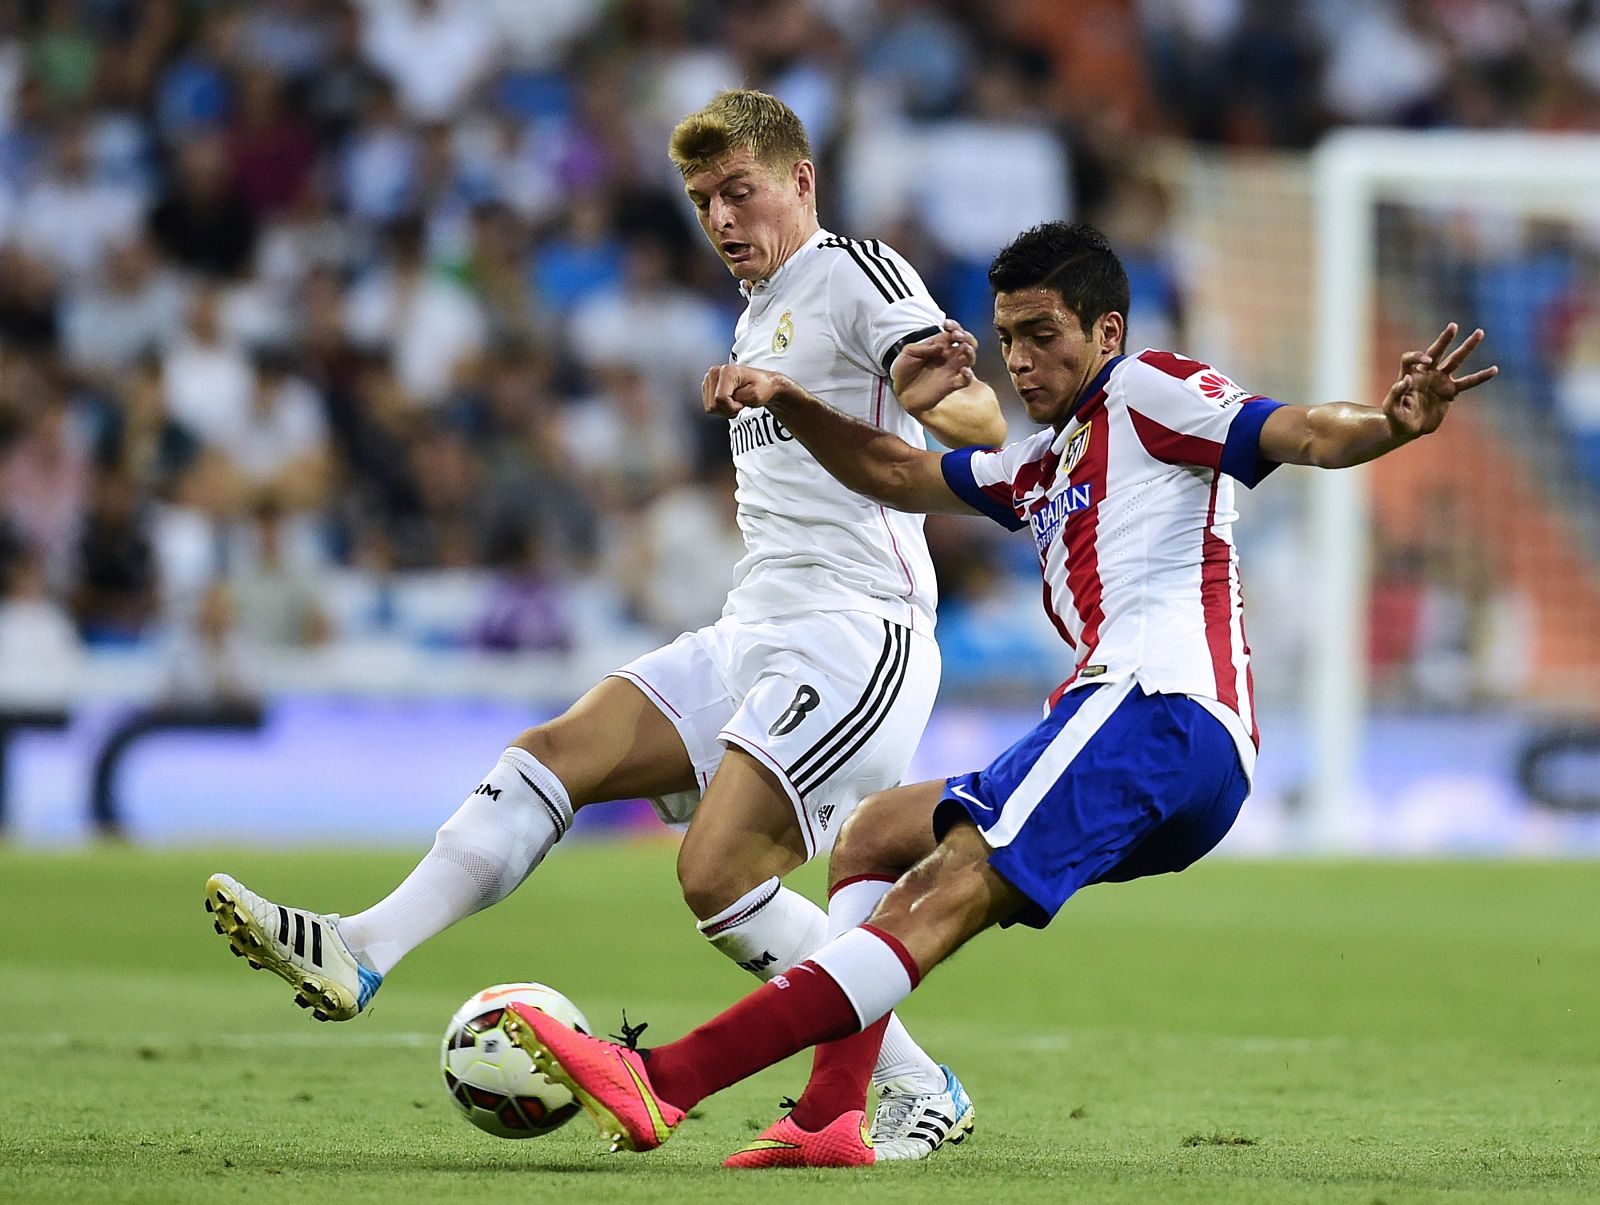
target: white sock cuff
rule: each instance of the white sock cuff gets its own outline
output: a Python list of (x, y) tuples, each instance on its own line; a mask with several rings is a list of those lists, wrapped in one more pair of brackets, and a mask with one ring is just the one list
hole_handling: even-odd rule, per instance
[(859, 927), (850, 930), (826, 945), (809, 959), (835, 980), (854, 1008), (863, 1029), (890, 1012), (913, 990), (914, 983), (898, 951), (868, 929)]
[(895, 879), (863, 876), (846, 880), (831, 892), (828, 902), (828, 935), (830, 940), (866, 922), (879, 902), (894, 885)]
[(570, 830), (574, 816), (568, 792), (557, 776), (530, 753), (518, 746), (510, 746), (501, 754), (500, 763), (507, 765), (533, 793), (538, 802), (548, 814), (556, 830), (558, 840)]
[(779, 878), (774, 876), (760, 884), (712, 917), (697, 922), (698, 930), (709, 939), (714, 940), (753, 918), (774, 901), (782, 889)]

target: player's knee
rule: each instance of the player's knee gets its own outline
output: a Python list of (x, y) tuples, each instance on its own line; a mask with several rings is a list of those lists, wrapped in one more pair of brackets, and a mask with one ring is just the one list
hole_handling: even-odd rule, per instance
[(677, 863), (677, 874), (684, 900), (698, 920), (706, 920), (716, 916), (758, 885), (770, 878), (770, 874), (743, 865), (713, 850), (701, 849), (699, 845), (686, 840), (680, 848)]
[(586, 795), (588, 781), (582, 764), (583, 746), (571, 738), (563, 716), (526, 730), (512, 743), (529, 753), (554, 774), (566, 789), (574, 811), (594, 801)]
[(995, 903), (996, 877), (987, 864), (987, 849), (978, 842), (952, 841), (946, 838), (936, 850), (905, 873), (897, 889), (886, 897), (880, 908), (880, 916), (891, 917), (898, 911), (907, 918), (914, 912), (961, 942), (987, 925)]
[(553, 761), (560, 761), (563, 751), (562, 742), (553, 722), (539, 725), (525, 730), (513, 743), (533, 756), (549, 768)]
[(857, 876), (890, 874), (897, 877), (905, 868), (898, 855), (897, 843), (886, 814), (885, 793), (880, 792), (869, 796), (861, 802), (843, 826), (829, 859), (830, 887)]

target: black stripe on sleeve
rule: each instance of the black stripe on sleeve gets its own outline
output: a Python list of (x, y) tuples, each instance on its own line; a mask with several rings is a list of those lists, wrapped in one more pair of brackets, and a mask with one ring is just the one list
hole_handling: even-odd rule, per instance
[(823, 245), (840, 248), (849, 254), (887, 302), (892, 303), (901, 298), (892, 283), (877, 271), (857, 244), (851, 240), (837, 238), (824, 241)]
[(899, 268), (885, 252), (880, 240), (874, 239), (868, 244), (876, 262), (881, 264), (887, 275), (891, 275), (894, 281), (902, 292), (902, 296), (909, 297), (911, 290)]

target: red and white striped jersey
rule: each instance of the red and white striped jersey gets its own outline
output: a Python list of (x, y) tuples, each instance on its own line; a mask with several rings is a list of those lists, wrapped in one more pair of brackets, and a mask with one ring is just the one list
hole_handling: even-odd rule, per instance
[(1146, 692), (1187, 694), (1212, 711), (1233, 732), (1246, 773), (1252, 773), (1258, 738), (1235, 543), (1233, 481), (1253, 487), (1275, 467), (1258, 452), (1262, 424), (1279, 403), (1250, 393), (1208, 366), (1164, 350), (1114, 358), (1093, 382), (1068, 422), (999, 449), (961, 449), (943, 457), (944, 477), (955, 493), (975, 509), (1012, 530), (1031, 529), (1043, 573), (1045, 610), (1075, 655), (1076, 669), (1050, 700), (1073, 688), (1133, 677)]

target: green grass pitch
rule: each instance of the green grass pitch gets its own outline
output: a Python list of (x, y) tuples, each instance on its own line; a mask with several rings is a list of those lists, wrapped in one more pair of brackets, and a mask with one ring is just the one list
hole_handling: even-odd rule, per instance
[[(778, 1114), (778, 1098), (799, 1088), (807, 1064), (797, 1059), (705, 1103), (664, 1150), (606, 1157), (585, 1118), (548, 1138), (512, 1143), (479, 1134), (451, 1112), (436, 1071), (438, 1031), (468, 993), (500, 979), (539, 978), (572, 995), (597, 1026), (612, 1029), (622, 1006), (667, 1039), (749, 988), (751, 982), (698, 940), (675, 888), (668, 844), (584, 844), (561, 850), (518, 894), (420, 950), (390, 978), (369, 1017), (320, 1027), (291, 1005), (286, 986), (230, 957), (201, 906), (205, 874), (224, 868), (272, 897), (351, 911), (400, 878), (413, 859), (400, 854), (99, 851), (65, 855), (0, 853), (0, 1201), (325, 1202), (930, 1200), (1283, 1202), (1586, 1201), (1600, 1200), (1600, 864), (1211, 862), (1180, 876), (1085, 891), (1048, 932), (991, 933), (934, 975), (903, 1012), (913, 1031), (963, 1075), (980, 1110), (974, 1141), (925, 1164), (854, 1172), (726, 1173), (718, 1160)], [(815, 893), (815, 869), (798, 881)]]

